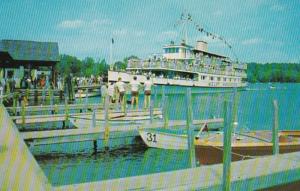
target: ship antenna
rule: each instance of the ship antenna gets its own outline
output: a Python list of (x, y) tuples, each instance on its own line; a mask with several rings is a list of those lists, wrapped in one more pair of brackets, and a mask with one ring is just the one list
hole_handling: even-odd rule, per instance
[(191, 17), (191, 15), (186, 13), (186, 9), (181, 15), (180, 19), (175, 23), (174, 27), (178, 27), (176, 26), (181, 25), (183, 26), (184, 40), (185, 44), (188, 44), (188, 34), (187, 29), (189, 21), (189, 20)]
[(192, 17), (190, 13), (187, 13), (186, 15), (186, 11), (182, 13), (181, 16), (180, 20), (178, 20), (174, 26), (177, 26), (181, 24), (184, 26), (185, 34), (185, 41), (187, 45), (187, 25), (189, 22), (193, 24), (196, 27), (197, 31), (205, 34), (213, 39), (217, 39), (219, 40), (227, 46), (235, 58), (235, 59), (238, 63), (238, 58), (235, 52), (232, 47), (225, 38), (221, 36), (210, 32), (200, 25), (195, 22)]

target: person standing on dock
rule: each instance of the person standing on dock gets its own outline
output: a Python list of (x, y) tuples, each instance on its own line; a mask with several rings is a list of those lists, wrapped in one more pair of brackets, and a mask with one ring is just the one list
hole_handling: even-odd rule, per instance
[(117, 83), (115, 85), (118, 95), (118, 103), (121, 104), (122, 107), (124, 104), (125, 87), (125, 85), (123, 81), (122, 83), (122, 78), (120, 77), (119, 76)]
[(150, 104), (151, 96), (151, 88), (153, 84), (151, 81), (149, 76), (147, 76), (147, 80), (144, 83), (144, 109), (145, 109), (149, 108)]
[(115, 92), (115, 87), (113, 82), (112, 81), (108, 87), (108, 94), (110, 103), (114, 103), (114, 102), (115, 98), (114, 100)]
[(131, 100), (132, 110), (134, 106), (135, 103), (136, 105), (136, 109), (138, 109), (138, 102), (139, 90), (140, 84), (137, 80), (137, 78), (138, 77), (134, 76), (132, 81), (130, 82), (131, 90)]
[(102, 102), (104, 105), (105, 99), (108, 94), (107, 84), (105, 83), (103, 83), (101, 87), (101, 96)]

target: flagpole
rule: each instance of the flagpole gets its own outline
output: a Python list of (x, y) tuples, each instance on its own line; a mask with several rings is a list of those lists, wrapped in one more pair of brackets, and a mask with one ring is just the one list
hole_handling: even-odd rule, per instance
[(110, 70), (113, 70), (113, 65), (114, 67), (113, 60), (113, 52), (112, 54), (113, 49), (113, 45), (114, 41), (112, 37), (110, 45)]

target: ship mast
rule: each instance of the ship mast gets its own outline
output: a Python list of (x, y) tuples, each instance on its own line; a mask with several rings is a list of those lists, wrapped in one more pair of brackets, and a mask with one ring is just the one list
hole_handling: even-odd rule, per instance
[(189, 23), (193, 24), (200, 33), (204, 33), (207, 37), (209, 37), (213, 39), (216, 39), (222, 42), (227, 47), (228, 47), (238, 63), (238, 58), (236, 54), (232, 48), (232, 47), (225, 38), (221, 36), (210, 32), (204, 28), (200, 25), (195, 22), (190, 14), (185, 11), (181, 15), (180, 20), (177, 21), (174, 26), (183, 25), (183, 27), (185, 38), (185, 44), (188, 44), (187, 39), (188, 41), (187, 27), (188, 23)]

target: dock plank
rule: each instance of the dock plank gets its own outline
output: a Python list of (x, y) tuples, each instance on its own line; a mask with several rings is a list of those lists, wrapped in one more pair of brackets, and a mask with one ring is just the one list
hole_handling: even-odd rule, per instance
[[(48, 114), (44, 115), (29, 115), (24, 117), (25, 121), (25, 124), (38, 123), (53, 122), (64, 121), (65, 119), (65, 114)], [(69, 117), (80, 117), (88, 119), (91, 119), (92, 117), (92, 112), (87, 112), (85, 113), (73, 113), (69, 114)], [(127, 116), (140, 115), (149, 115), (149, 112), (145, 111), (130, 111), (130, 109), (127, 113)], [(124, 114), (122, 113), (124, 112), (116, 111), (111, 111), (109, 116), (112, 118), (117, 117)], [(11, 116), (11, 118), (13, 121), (14, 119), (16, 124), (22, 124), (22, 116)], [(102, 120), (104, 119), (104, 115), (103, 111), (99, 112), (96, 112), (96, 119), (98, 120)], [(161, 110), (159, 108), (155, 108), (157, 109), (154, 109), (154, 114), (161, 114)]]
[(0, 191), (21, 190), (30, 190), (34, 191), (45, 190), (52, 190), (52, 186), (51, 184), (29, 150), (19, 133), (15, 125), (9, 117), (9, 115), (2, 104), (0, 104), (0, 175)]
[[(21, 132), (22, 138), (26, 141), (32, 142), (34, 146), (35, 145), (56, 144), (58, 143), (73, 142), (90, 141), (104, 139), (103, 134), (105, 130), (104, 126), (100, 127), (92, 128), (91, 129), (89, 124), (88, 128), (72, 129), (46, 130), (42, 131)], [(139, 135), (137, 130), (140, 128), (160, 128), (164, 127), (164, 121), (155, 121), (151, 125), (149, 121), (142, 124), (138, 124), (134, 123), (127, 125), (110, 126), (109, 129), (111, 133), (127, 132), (131, 132), (129, 136), (137, 136)], [(200, 125), (209, 122), (218, 122), (223, 120), (221, 119), (214, 119), (210, 121), (208, 120), (200, 120), (194, 121), (194, 124), (198, 124)], [(186, 121), (170, 121), (170, 125), (175, 126), (184, 126)], [(125, 137), (128, 134), (124, 134)]]
[[(203, 166), (195, 168), (165, 172), (147, 175), (124, 178), (94, 182), (53, 187), (55, 191), (88, 190), (95, 188), (100, 188), (103, 190), (210, 190), (222, 190), (222, 171), (223, 167), (221, 163), (216, 165)], [(300, 182), (300, 161), (298, 160), (300, 157), (300, 152), (283, 154), (264, 157), (243, 161), (233, 162), (232, 165), (231, 190), (255, 190), (268, 188), (289, 183)]]

